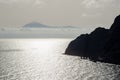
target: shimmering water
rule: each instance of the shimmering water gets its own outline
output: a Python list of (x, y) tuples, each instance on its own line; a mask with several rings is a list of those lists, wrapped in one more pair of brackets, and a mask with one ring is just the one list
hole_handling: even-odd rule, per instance
[(65, 49), (70, 41), (72, 40), (70, 39), (1, 39), (0, 42), (0, 80), (120, 80), (120, 66), (118, 65), (103, 63), (98, 62), (96, 63), (92, 62), (88, 60), (83, 60), (79, 58), (81, 57), (69, 56), (61, 54), (64, 53)]

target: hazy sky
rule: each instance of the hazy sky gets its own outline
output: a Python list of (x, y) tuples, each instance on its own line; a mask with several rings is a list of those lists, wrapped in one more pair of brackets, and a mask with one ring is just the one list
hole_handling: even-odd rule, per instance
[(114, 17), (120, 14), (120, 0), (0, 0), (0, 25), (1, 27), (6, 26), (14, 26), (19, 27), (24, 25), (25, 24), (32, 22), (38, 22), (50, 25), (68, 25), (84, 27), (87, 26), (96, 26), (96, 27), (100, 26), (104, 26), (108, 27), (113, 21)]

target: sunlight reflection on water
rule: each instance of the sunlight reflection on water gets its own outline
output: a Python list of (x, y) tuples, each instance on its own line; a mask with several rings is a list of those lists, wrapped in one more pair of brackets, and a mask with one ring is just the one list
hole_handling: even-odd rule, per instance
[(0, 80), (119, 80), (120, 66), (115, 65), (111, 64), (96, 63), (86, 60), (82, 60), (78, 57), (72, 56), (62, 55), (71, 39), (20, 39), (12, 39), (10, 40), (0, 40)]
[(48, 55), (52, 53), (53, 55), (54, 53), (57, 54), (55, 53), (59, 54), (64, 53), (65, 50), (68, 44), (71, 40), (72, 39), (39, 39), (33, 40), (35, 39), (29, 39), (31, 40), (27, 40), (21, 41), (15, 44), (19, 44), (16, 46), (20, 46), (18, 47), (22, 49), (23, 47), (23, 49), (28, 51), (29, 49), (32, 53), (32, 51), (37, 52), (39, 52), (36, 54), (41, 54)]

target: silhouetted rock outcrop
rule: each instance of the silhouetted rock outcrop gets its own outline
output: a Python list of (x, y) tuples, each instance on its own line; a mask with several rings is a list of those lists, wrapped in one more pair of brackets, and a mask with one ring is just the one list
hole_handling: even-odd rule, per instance
[(110, 33), (111, 35), (108, 41), (105, 46), (104, 51), (103, 55), (102, 53), (102, 57), (103, 57), (105, 61), (114, 63), (119, 64), (120, 64), (120, 14), (119, 16), (115, 18), (115, 20), (110, 29)]
[(99, 27), (94, 30), (94, 31), (89, 34), (83, 34), (78, 37), (69, 44), (65, 52), (65, 54), (71, 55), (80, 56), (84, 58), (89, 58), (90, 60), (97, 61), (107, 62), (109, 63), (120, 64), (120, 16), (117, 16), (115, 19), (115, 20), (110, 29), (107, 29)]

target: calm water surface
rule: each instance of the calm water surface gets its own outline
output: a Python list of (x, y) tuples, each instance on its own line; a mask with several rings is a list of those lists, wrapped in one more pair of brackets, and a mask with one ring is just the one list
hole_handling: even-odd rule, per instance
[(98, 62), (96, 63), (86, 60), (79, 59), (81, 58), (79, 57), (63, 55), (64, 51), (68, 44), (72, 39), (1, 39), (0, 42), (0, 80), (120, 80), (120, 66), (118, 65), (103, 63)]

